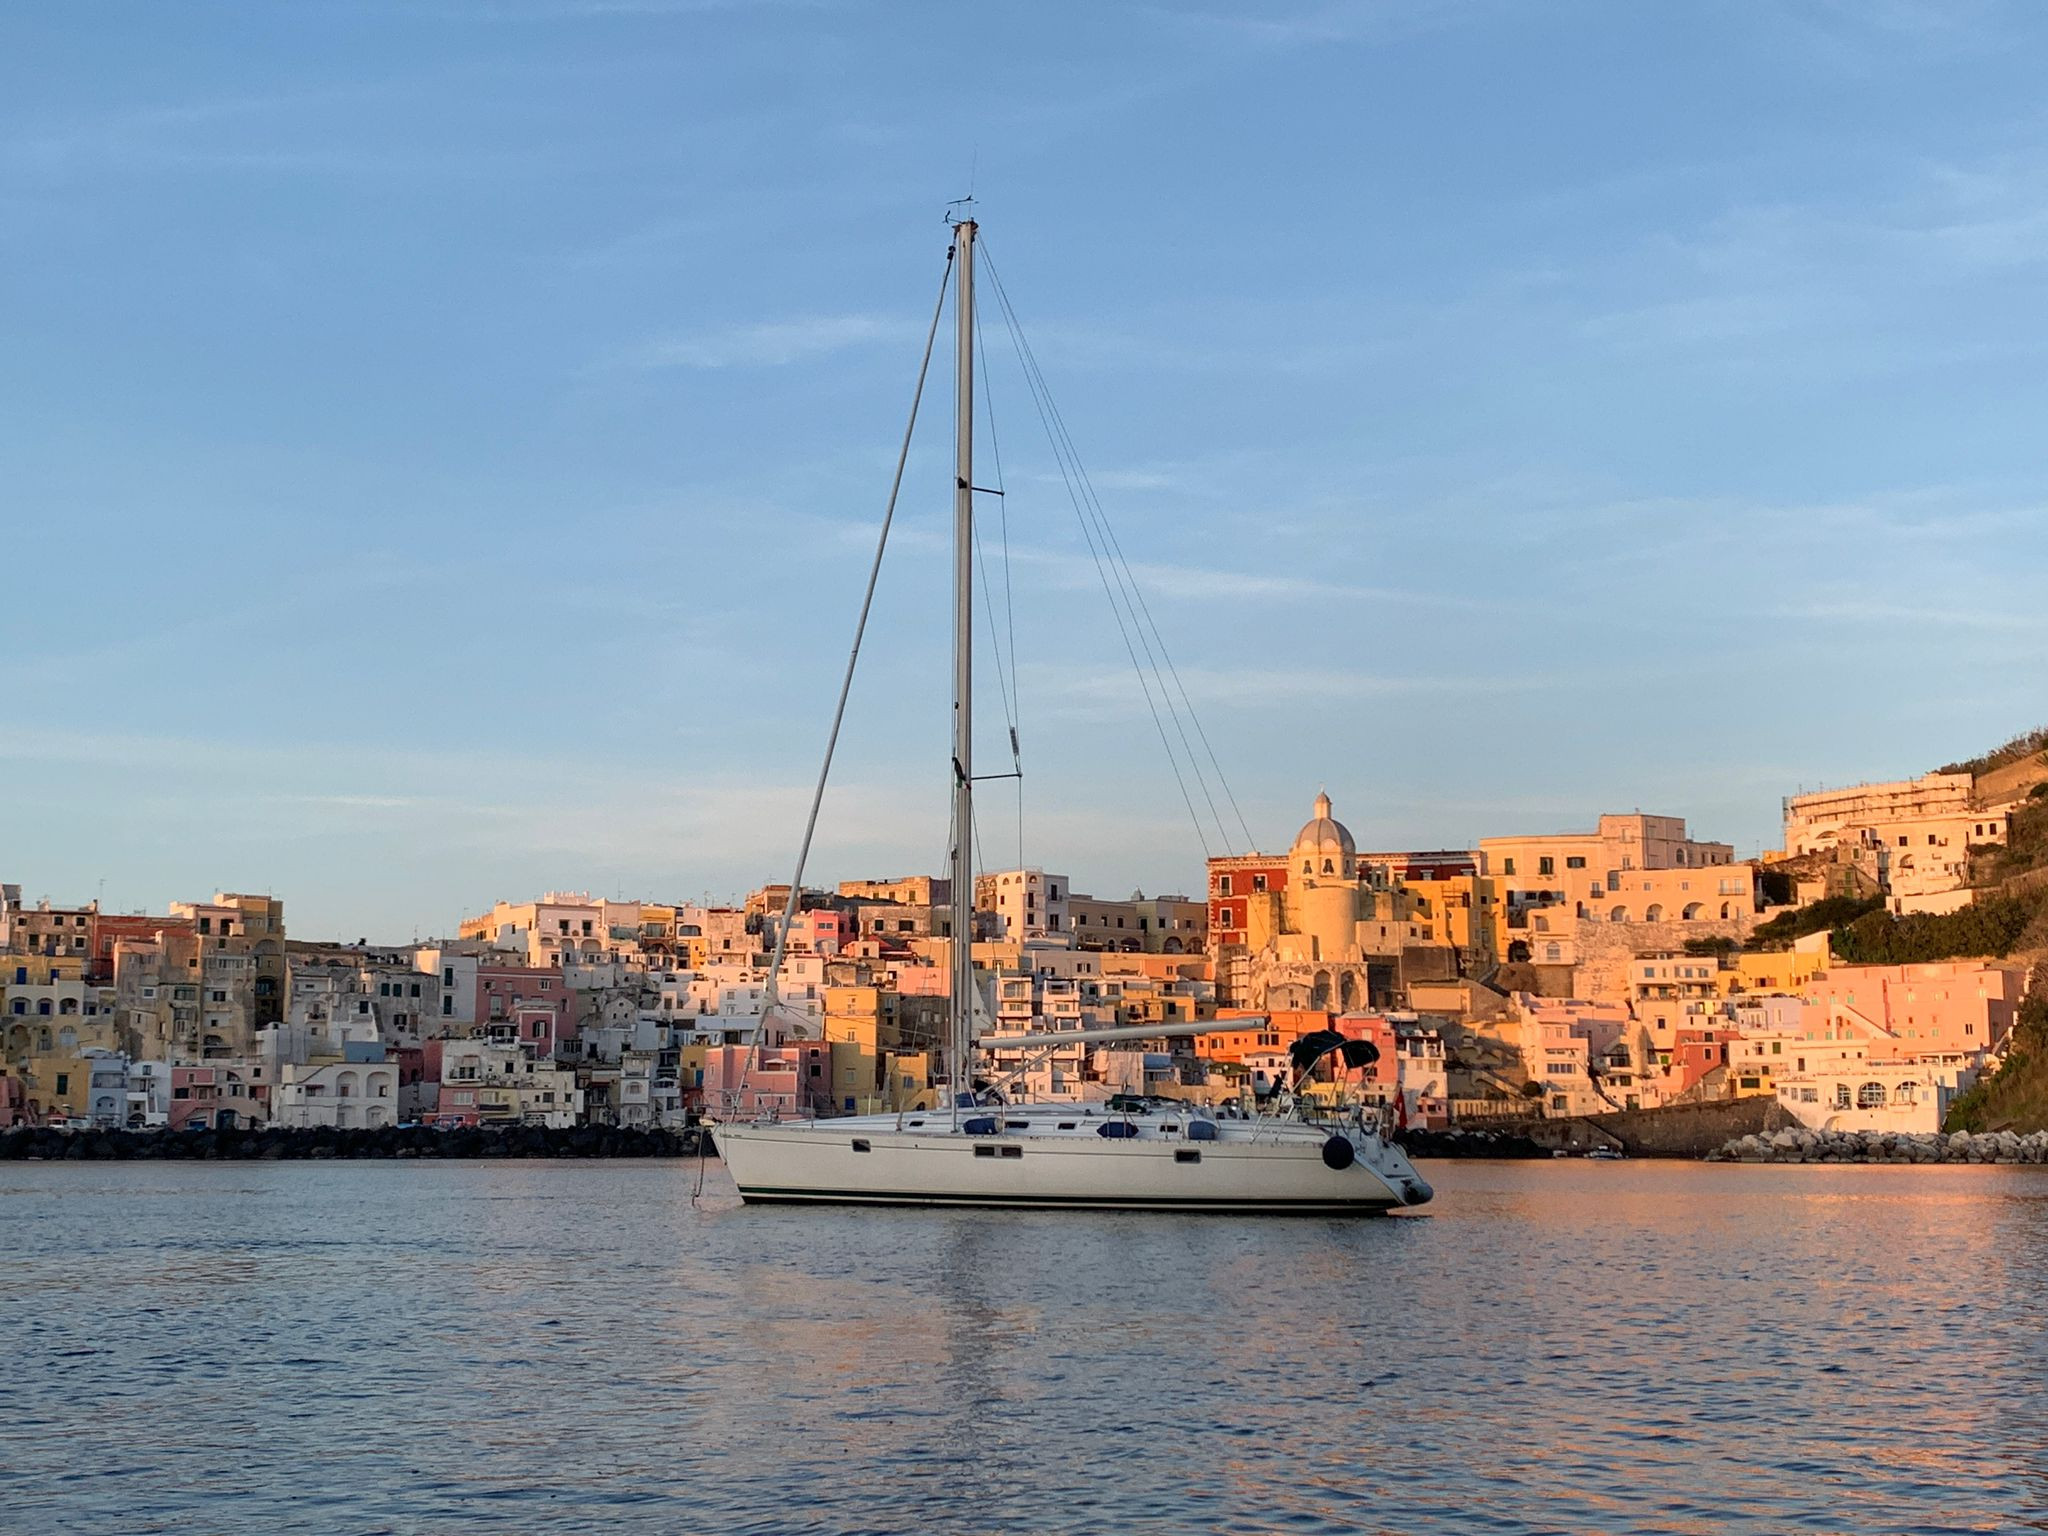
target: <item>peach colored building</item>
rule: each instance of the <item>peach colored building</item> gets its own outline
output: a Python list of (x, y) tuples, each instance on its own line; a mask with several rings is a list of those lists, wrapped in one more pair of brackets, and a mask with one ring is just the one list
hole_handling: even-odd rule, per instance
[(1689, 838), (1683, 818), (1636, 813), (1602, 815), (1594, 832), (1491, 838), (1480, 840), (1481, 873), (1495, 884), (1505, 916), (1494, 932), (1501, 957), (1538, 964), (1579, 965), (1580, 924), (1646, 924), (1742, 921), (1753, 916), (1757, 903), (1754, 865), (1734, 862), (1732, 845)]
[(2016, 964), (1959, 961), (1900, 966), (1837, 966), (1810, 981), (1803, 990), (1802, 1031), (1811, 1040), (1866, 1033), (1871, 1040), (1871, 1060), (1935, 1059), (1949, 1061), (1972, 1061), (2001, 1043), (2013, 1025), (2024, 986), (2024, 970)]

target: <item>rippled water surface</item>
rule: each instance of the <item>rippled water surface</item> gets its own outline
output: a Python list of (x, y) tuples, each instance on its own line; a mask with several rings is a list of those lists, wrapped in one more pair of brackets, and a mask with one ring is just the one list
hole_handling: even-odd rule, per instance
[(740, 1209), (715, 1163), (697, 1207), (692, 1163), (0, 1164), (0, 1530), (31, 1532), (901, 1531), (1898, 1532), (2048, 1529), (2048, 1169), (1428, 1163), (1440, 1197), (1426, 1215), (1378, 1220)]

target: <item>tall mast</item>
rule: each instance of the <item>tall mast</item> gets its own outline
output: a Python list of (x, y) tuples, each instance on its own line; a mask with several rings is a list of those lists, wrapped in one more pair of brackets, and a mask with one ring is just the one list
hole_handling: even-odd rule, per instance
[(954, 512), (954, 606), (952, 728), (953, 804), (952, 808), (950, 985), (949, 1094), (957, 1121), (961, 1093), (972, 1090), (971, 1040), (973, 1027), (974, 976), (971, 949), (974, 903), (973, 879), (972, 650), (973, 494), (973, 348), (975, 329), (974, 253), (977, 224), (970, 218), (954, 226), (957, 275), (956, 410), (956, 478)]

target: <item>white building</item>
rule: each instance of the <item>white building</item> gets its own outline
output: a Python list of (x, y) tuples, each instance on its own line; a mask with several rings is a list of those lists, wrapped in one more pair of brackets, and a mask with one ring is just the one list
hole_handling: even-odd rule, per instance
[[(280, 1068), (280, 1079), (272, 1091), (272, 1124), (292, 1128), (331, 1126), (340, 1129), (371, 1128), (396, 1124), (398, 1101), (398, 1067), (396, 1061), (347, 1059), (316, 1064), (286, 1063)], [(352, 1048), (350, 1057), (369, 1056), (371, 1048)]]
[(1977, 1080), (1976, 1068), (1917, 1061), (1869, 1060), (1865, 1041), (1805, 1042), (1800, 1046), (1805, 1066), (1775, 1077), (1778, 1101), (1808, 1128), (1818, 1130), (1873, 1130), (1926, 1133), (1940, 1130), (1953, 1099)]
[(171, 1075), (168, 1063), (159, 1060), (131, 1061), (127, 1071), (125, 1124), (131, 1129), (154, 1129), (167, 1125), (172, 1095)]
[(1070, 883), (1065, 876), (1032, 868), (990, 872), (975, 877), (975, 910), (993, 915), (993, 939), (1012, 942), (1072, 933), (1069, 918)]

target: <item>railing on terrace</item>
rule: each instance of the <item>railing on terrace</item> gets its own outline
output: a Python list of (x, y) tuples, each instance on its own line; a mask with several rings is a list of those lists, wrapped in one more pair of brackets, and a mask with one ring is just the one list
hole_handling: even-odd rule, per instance
[(1451, 1121), (1522, 1118), (1541, 1118), (1545, 1113), (1543, 1101), (1539, 1099), (1479, 1098), (1453, 1098), (1448, 1101)]

